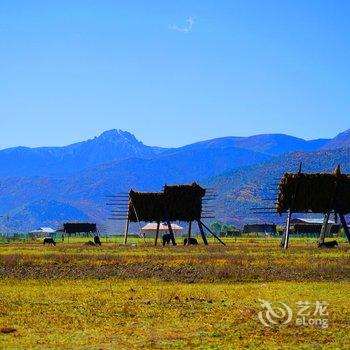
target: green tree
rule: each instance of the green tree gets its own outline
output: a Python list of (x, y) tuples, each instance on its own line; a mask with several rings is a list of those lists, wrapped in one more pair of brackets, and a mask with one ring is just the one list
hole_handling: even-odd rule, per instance
[(229, 226), (227, 224), (223, 224), (221, 227), (221, 232), (227, 232), (229, 230)]
[(221, 227), (222, 227), (220, 223), (217, 221), (215, 221), (211, 223), (210, 226), (211, 230), (215, 233), (220, 233), (221, 231)]

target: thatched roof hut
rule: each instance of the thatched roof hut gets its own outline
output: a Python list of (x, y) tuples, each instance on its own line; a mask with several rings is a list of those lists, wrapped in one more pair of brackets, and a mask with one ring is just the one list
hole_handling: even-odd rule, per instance
[(276, 234), (276, 225), (274, 224), (269, 224), (265, 223), (267, 224), (248, 224), (244, 225), (243, 229), (243, 233), (265, 233)]
[(294, 212), (304, 212), (325, 213), (334, 210), (339, 213), (344, 214), (350, 213), (350, 176), (343, 174), (338, 170), (334, 174), (322, 173), (307, 174), (305, 173), (286, 173), (282, 178), (279, 185), (279, 192), (277, 206), (277, 210), (280, 214), (290, 209)]
[[(155, 234), (157, 231), (158, 224), (156, 223), (147, 223), (146, 225), (141, 228), (141, 233), (144, 234)], [(159, 223), (159, 226), (158, 231), (162, 233), (170, 232), (169, 231), (169, 226), (165, 223)], [(184, 228), (174, 223), (171, 223), (171, 228), (174, 233), (177, 233), (182, 231), (183, 229)]]
[[(293, 225), (292, 224), (291, 230), (296, 234), (320, 234), (322, 228), (322, 224), (310, 223), (297, 223)], [(335, 234), (339, 233), (340, 228), (340, 224), (328, 224), (326, 229), (326, 233), (329, 237), (330, 234)]]

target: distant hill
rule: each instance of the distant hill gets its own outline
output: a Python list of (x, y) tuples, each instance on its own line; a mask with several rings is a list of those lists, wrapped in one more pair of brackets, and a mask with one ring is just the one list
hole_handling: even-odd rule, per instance
[[(177, 150), (187, 150), (187, 151), (200, 149), (204, 149), (234, 147), (248, 150), (272, 156), (280, 155), (281, 154), (296, 151), (313, 151), (318, 150), (325, 146), (330, 140), (328, 139), (320, 139), (308, 141), (295, 137), (282, 134), (262, 134), (249, 137), (224, 137), (196, 143), (182, 147)], [(173, 152), (173, 150), (168, 150), (164, 154)]]
[[(152, 191), (161, 190), (165, 183), (190, 183), (194, 181), (200, 181), (210, 176), (214, 176), (230, 169), (234, 169), (243, 164), (248, 165), (258, 163), (270, 157), (247, 150), (232, 148), (216, 150), (217, 149), (178, 152), (151, 159), (141, 159), (137, 158), (102, 164), (65, 178), (39, 177), (0, 177), (0, 213), (11, 216), (13, 215), (12, 211), (18, 208), (22, 208), (23, 204), (41, 201), (41, 203), (55, 201), (72, 206), (85, 213), (90, 218), (98, 221), (108, 217), (107, 212), (105, 195), (123, 191), (128, 191), (131, 187), (137, 190)], [(25, 222), (29, 225), (32, 221), (28, 213), (28, 218)], [(38, 216), (37, 226), (43, 226)], [(20, 225), (28, 230), (30, 226)]]
[(104, 163), (123, 160), (131, 158), (152, 158), (161, 152), (162, 148), (146, 146), (135, 138), (135, 136), (127, 132), (119, 130), (111, 130), (103, 133), (98, 137), (85, 141), (62, 147), (42, 147), (36, 148), (18, 147), (0, 150), (0, 176), (42, 176), (65, 177), (84, 170), (90, 167)]
[(247, 221), (271, 220), (267, 217), (251, 215), (251, 206), (261, 206), (263, 197), (270, 197), (268, 189), (284, 171), (297, 169), (300, 160), (305, 161), (305, 169), (327, 171), (332, 169), (339, 163), (344, 164), (344, 170), (349, 169), (349, 148), (337, 148), (346, 145), (349, 134), (344, 133), (331, 140), (324, 139), (307, 141), (287, 135), (275, 134), (258, 135), (250, 137), (228, 137), (204, 141), (182, 147), (169, 149), (146, 146), (131, 134), (120, 130), (110, 130), (93, 139), (64, 147), (34, 148), (13, 148), (0, 151), (0, 215), (4, 216), (0, 221), (0, 230), (6, 227), (13, 229), (27, 230), (76, 218), (100, 222), (106, 220), (108, 214), (105, 195), (132, 189), (148, 191), (160, 190), (165, 183), (190, 183), (195, 181), (215, 188), (219, 195), (216, 204), (216, 213), (219, 219), (228, 223), (242, 224)]
[[(131, 159), (151, 159), (156, 158), (160, 155), (171, 155), (194, 151), (201, 151), (209, 149), (221, 150), (231, 148), (235, 148), (270, 156), (274, 156), (293, 151), (312, 151), (326, 147), (332, 141), (323, 139), (308, 141), (298, 138), (281, 134), (269, 134), (246, 137), (225, 137), (196, 143), (178, 148), (166, 149), (158, 147), (146, 146), (133, 135), (128, 132), (120, 130), (109, 130), (94, 138), (89, 140), (62, 147), (41, 147), (37, 148), (17, 147), (0, 150), (0, 176), (35, 176), (66, 177), (92, 167), (106, 163), (115, 162)], [(244, 158), (245, 154), (249, 159), (251, 153), (242, 152), (243, 166), (250, 160)], [(341, 141), (332, 140), (336, 143)], [(330, 144), (333, 149), (335, 145)]]
[(321, 149), (330, 149), (345, 148), (350, 147), (350, 129), (346, 131), (339, 134), (334, 138), (328, 142), (324, 145), (323, 145)]
[(63, 222), (74, 220), (86, 221), (89, 219), (87, 214), (73, 206), (55, 201), (43, 201), (34, 202), (15, 209), (11, 211), (4, 217), (0, 221), (0, 229), (5, 228), (11, 232), (25, 231), (30, 227), (33, 229), (39, 228), (38, 223), (43, 227), (60, 228)]

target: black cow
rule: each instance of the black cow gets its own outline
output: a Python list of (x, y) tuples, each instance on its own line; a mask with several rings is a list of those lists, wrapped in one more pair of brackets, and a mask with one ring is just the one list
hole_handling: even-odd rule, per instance
[(45, 237), (43, 241), (44, 246), (46, 244), (51, 244), (55, 246), (56, 244), (56, 243), (52, 237)]
[(101, 243), (100, 238), (98, 235), (95, 235), (94, 238), (94, 242), (96, 245), (100, 245), (101, 247)]
[(165, 234), (162, 236), (163, 246), (166, 246), (164, 245), (169, 244), (171, 240), (171, 234)]
[[(170, 232), (169, 234), (164, 234), (162, 237), (163, 242), (163, 246), (165, 246), (165, 245), (170, 243), (172, 241)], [(176, 243), (173, 244), (176, 245)]]
[(198, 245), (198, 242), (196, 238), (194, 238), (190, 237), (188, 241), (188, 238), (185, 238), (184, 241), (184, 245), (188, 245), (186, 244), (193, 245)]
[(334, 241), (324, 242), (319, 242), (318, 245), (319, 248), (334, 248), (338, 246), (338, 244), (336, 240), (332, 240)]

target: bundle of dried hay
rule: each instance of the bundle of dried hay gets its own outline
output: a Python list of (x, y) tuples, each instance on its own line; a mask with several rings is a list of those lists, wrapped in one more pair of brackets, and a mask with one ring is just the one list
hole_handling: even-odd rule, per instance
[(157, 221), (163, 221), (165, 214), (165, 198), (164, 193), (158, 192), (137, 192), (130, 189), (129, 196), (129, 202), (128, 217), (131, 222), (146, 221), (146, 222)]
[(205, 195), (206, 191), (202, 187), (195, 183), (190, 184), (192, 185), (182, 185), (164, 186), (164, 193), (166, 197), (168, 217), (172, 221), (180, 220), (178, 221), (192, 221), (201, 219), (202, 205), (202, 200)]
[(202, 206), (202, 199), (205, 194), (205, 189), (194, 183), (190, 185), (183, 185), (165, 186), (163, 192), (138, 192), (131, 190), (129, 193), (129, 202), (128, 217), (131, 222), (144, 221), (191, 221), (198, 220), (201, 218)]
[(295, 212), (304, 212), (325, 213), (329, 211), (334, 210), (339, 213), (345, 214), (350, 213), (350, 176), (341, 173), (338, 167), (333, 174), (323, 173), (315, 173), (311, 174), (301, 173), (287, 173), (283, 176), (279, 185), (279, 192), (277, 206), (277, 210), (280, 214), (290, 209)]

